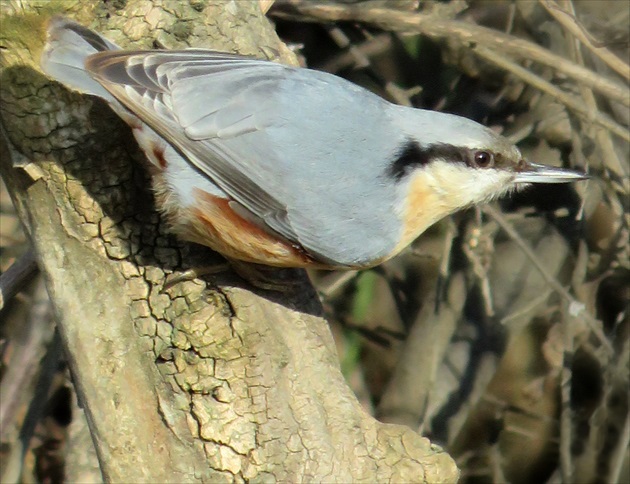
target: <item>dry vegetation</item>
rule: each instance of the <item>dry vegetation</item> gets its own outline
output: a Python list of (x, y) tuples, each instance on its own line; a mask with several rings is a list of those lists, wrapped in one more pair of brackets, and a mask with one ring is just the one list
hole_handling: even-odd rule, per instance
[[(628, 480), (630, 428), (628, 401), (630, 340), (629, 183), (630, 69), (629, 65), (630, 9), (626, 0), (429, 1), (395, 0), (320, 2), (306, 0), (260, 1), (283, 41), (295, 47), (301, 63), (349, 78), (395, 102), (465, 115), (503, 132), (517, 143), (528, 158), (539, 163), (583, 169), (592, 176), (586, 183), (531, 188), (498, 203), (461, 213), (436, 225), (400, 257), (370, 272), (311, 274), (332, 327), (344, 374), (365, 409), (379, 420), (409, 426), (442, 447), (456, 460), (463, 482), (623, 482)], [(0, 259), (2, 274), (0, 417), (0, 482), (17, 478), (59, 482), (64, 474), (86, 479), (99, 477), (81, 413), (74, 402), (73, 389), (42, 279), (5, 187), (0, 200)], [(0, 112), (8, 123), (6, 103)]]

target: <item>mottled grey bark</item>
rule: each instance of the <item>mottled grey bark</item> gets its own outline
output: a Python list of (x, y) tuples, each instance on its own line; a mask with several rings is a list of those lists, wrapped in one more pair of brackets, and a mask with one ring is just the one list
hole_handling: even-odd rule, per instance
[(1, 120), (2, 172), (30, 237), (46, 279), (78, 394), (85, 411), (104, 476), (109, 481), (142, 482), (232, 481), (236, 480), (454, 482), (458, 472), (449, 456), (406, 427), (379, 423), (363, 411), (341, 375), (332, 338), (315, 292), (302, 272), (293, 290), (282, 295), (257, 293), (232, 274), (178, 283), (165, 289), (166, 276), (217, 258), (209, 250), (176, 241), (155, 211), (141, 155), (127, 127), (100, 101), (68, 91), (39, 73), (38, 60), (44, 40), (44, 21), (59, 5), (70, 16), (102, 32), (123, 46), (151, 47), (155, 39), (167, 47), (203, 46), (289, 61), (291, 57), (254, 1), (128, 2), (52, 2), (37, 12), (25, 2), (24, 10), (3, 2)]

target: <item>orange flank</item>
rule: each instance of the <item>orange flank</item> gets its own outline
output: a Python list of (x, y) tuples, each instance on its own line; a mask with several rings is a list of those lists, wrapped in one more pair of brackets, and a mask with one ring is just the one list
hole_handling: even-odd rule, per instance
[(256, 263), (280, 267), (318, 267), (322, 266), (305, 253), (303, 249), (264, 231), (254, 223), (241, 216), (230, 207), (230, 201), (226, 199), (212, 195), (199, 189), (195, 189), (195, 198), (197, 202), (192, 210), (192, 239), (200, 241), (227, 257)]

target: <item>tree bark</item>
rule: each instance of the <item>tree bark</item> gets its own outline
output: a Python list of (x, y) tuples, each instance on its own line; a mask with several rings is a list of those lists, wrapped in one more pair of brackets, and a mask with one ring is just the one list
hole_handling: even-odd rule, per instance
[(30, 237), (45, 277), (79, 398), (84, 408), (104, 478), (111, 482), (272, 481), (355, 481), (454, 482), (458, 474), (452, 458), (407, 427), (379, 423), (363, 411), (340, 373), (335, 347), (316, 294), (302, 271), (294, 288), (281, 295), (255, 291), (231, 273), (164, 286), (168, 277), (217, 259), (210, 250), (175, 240), (154, 208), (142, 156), (127, 127), (99, 100), (71, 92), (42, 75), (37, 64), (45, 38), (45, 20), (55, 13), (65, 14), (101, 32), (124, 47), (151, 48), (156, 40), (165, 47), (206, 47), (292, 62), (291, 54), (279, 40), (256, 2), (228, 1), (153, 2), (130, 0), (123, 2), (52, 2), (36, 10), (38, 1), (2, 4), (1, 142), (2, 174)]

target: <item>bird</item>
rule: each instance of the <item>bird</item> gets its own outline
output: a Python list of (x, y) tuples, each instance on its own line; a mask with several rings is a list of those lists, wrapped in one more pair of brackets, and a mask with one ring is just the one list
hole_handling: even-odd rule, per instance
[(392, 104), (375, 94), (335, 75), (250, 57), (204, 49), (166, 50), (123, 50), (103, 36), (65, 17), (51, 18), (40, 65), (46, 74), (72, 89), (104, 99), (129, 126), (147, 158), (156, 202), (173, 233), (186, 240), (205, 245), (232, 261), (284, 268), (356, 269), (372, 268), (397, 255), (430, 226), (460, 209), (486, 203), (529, 184), (570, 182), (588, 178), (583, 172), (528, 162), (513, 143), (481, 124), (456, 115)]

